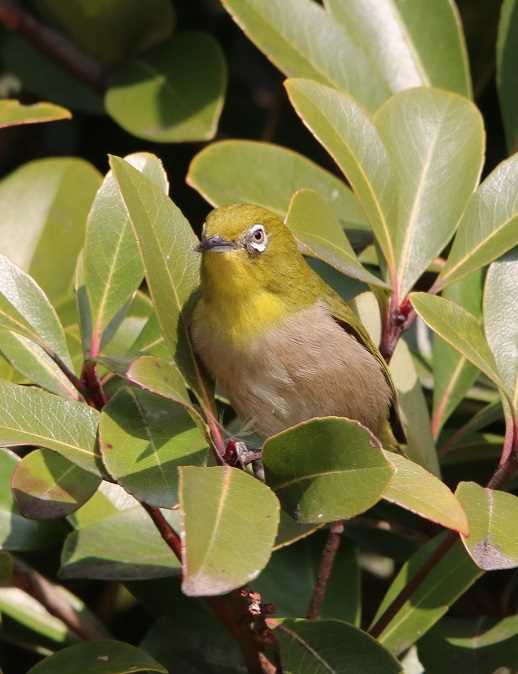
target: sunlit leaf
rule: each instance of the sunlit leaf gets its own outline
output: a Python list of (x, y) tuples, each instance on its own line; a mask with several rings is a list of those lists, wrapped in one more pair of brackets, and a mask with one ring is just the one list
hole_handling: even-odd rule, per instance
[(386, 287), (385, 282), (372, 274), (360, 263), (338, 220), (334, 210), (330, 204), (315, 191), (308, 189), (303, 189), (296, 192), (293, 197), (286, 218), (286, 223), (298, 240), (304, 247), (302, 251), (322, 260), (342, 273), (367, 283)]
[(126, 130), (137, 137), (158, 142), (181, 142), (207, 140), (215, 135), (223, 104), (227, 78), (226, 65), (221, 47), (210, 34), (198, 32), (180, 34), (126, 63), (111, 76), (105, 98), (106, 109), (112, 118)]
[(21, 513), (26, 517), (34, 519), (49, 519), (63, 517), (78, 509), (83, 503), (89, 499), (99, 486), (100, 478), (72, 463), (56, 452), (44, 449), (37, 449), (27, 454), (17, 466), (13, 476), (11, 485), (16, 501)]
[(375, 122), (389, 153), (398, 199), (398, 222), (393, 223), (398, 282), (398, 297), (402, 300), (452, 237), (468, 199), (478, 183), (484, 155), (484, 130), (482, 117), (477, 108), (468, 100), (453, 94), (429, 88), (419, 88), (399, 93), (388, 100), (376, 114)]
[(71, 113), (64, 108), (50, 103), (37, 103), (29, 105), (25, 105), (16, 100), (9, 100), (5, 99), (0, 102), (0, 128), (26, 124), (38, 123), (66, 119), (71, 119)]
[(456, 495), (466, 511), (469, 523), (469, 536), (462, 536), (464, 545), (478, 567), (485, 570), (489, 570), (513, 568), (518, 566), (518, 543), (511, 524), (518, 516), (518, 498), (511, 494), (496, 490), (484, 488), (473, 482), (460, 482), (457, 488)]
[(277, 494), (285, 509), (301, 522), (328, 522), (352, 517), (366, 510), (378, 501), (390, 480), (393, 472), (392, 465), (386, 460), (373, 435), (357, 422), (335, 417), (330, 417), (301, 423), (268, 439), (263, 447), (263, 460), (265, 469), (266, 481)]
[[(367, 227), (364, 213), (350, 190), (345, 183), (304, 156), (284, 147), (272, 144), (245, 140), (225, 140), (210, 144), (198, 153), (191, 162), (187, 178), (188, 183), (202, 194), (207, 201), (215, 206), (238, 202), (255, 203), (271, 210), (284, 218), (293, 194), (299, 189), (310, 188), (324, 197), (333, 208), (342, 227), (353, 229), (363, 229)], [(272, 181), (273, 172), (277, 178)]]
[(182, 515), (183, 569), (182, 591), (189, 596), (206, 596), (224, 594), (254, 579), (266, 565), (271, 554), (279, 521), (279, 505), (276, 497), (268, 487), (243, 471), (227, 466), (208, 468), (180, 467), (180, 507)]

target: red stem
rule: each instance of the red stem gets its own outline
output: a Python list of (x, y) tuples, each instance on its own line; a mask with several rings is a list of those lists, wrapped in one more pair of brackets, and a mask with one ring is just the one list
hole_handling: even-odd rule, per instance
[(332, 523), (329, 529), (328, 539), (324, 548), (322, 555), (318, 574), (307, 615), (308, 619), (315, 619), (319, 618), (322, 606), (327, 590), (327, 585), (333, 569), (335, 558), (340, 546), (344, 529), (344, 523), (341, 521)]

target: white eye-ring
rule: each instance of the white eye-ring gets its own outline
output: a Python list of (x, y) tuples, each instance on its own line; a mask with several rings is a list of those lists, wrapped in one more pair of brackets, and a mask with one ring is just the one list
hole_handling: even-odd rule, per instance
[(254, 224), (248, 231), (246, 237), (246, 244), (248, 249), (260, 253), (264, 252), (266, 248), (268, 242), (268, 238), (265, 230), (262, 224)]

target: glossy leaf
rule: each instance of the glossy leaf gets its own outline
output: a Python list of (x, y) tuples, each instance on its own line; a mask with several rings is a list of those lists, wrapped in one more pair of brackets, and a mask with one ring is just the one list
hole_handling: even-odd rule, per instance
[(501, 491), (484, 488), (473, 482), (460, 482), (455, 494), (463, 506), (468, 517), (470, 532), (468, 537), (462, 536), (464, 545), (478, 567), (485, 570), (505, 569), (518, 567), (518, 543), (514, 534), (512, 524), (518, 516), (518, 497)]
[[(115, 179), (110, 171), (106, 176), (94, 200), (88, 217), (83, 260), (83, 274), (89, 301), (92, 322), (90, 346), (90, 356), (95, 359), (101, 347), (104, 333), (117, 314), (130, 300), (142, 281), (144, 272), (133, 230)], [(155, 155), (142, 152), (127, 156), (125, 160), (155, 182), (167, 194), (170, 187), (161, 162)]]
[(5, 99), (0, 102), (0, 128), (20, 125), (53, 121), (67, 119), (71, 119), (71, 113), (64, 108), (50, 103), (37, 103), (30, 105), (25, 105), (16, 100), (9, 100)]
[(358, 200), (363, 208), (392, 273), (395, 274), (395, 240), (393, 228), (397, 218), (396, 186), (389, 156), (381, 137), (372, 120), (356, 101), (347, 95), (313, 81), (301, 80), (287, 80), (285, 85), (291, 102), (306, 125), (331, 155), (348, 179)]
[[(243, 140), (225, 140), (210, 144), (198, 153), (190, 164), (187, 180), (211, 205), (218, 206), (235, 202), (248, 202), (258, 204), (284, 217), (287, 212), (292, 195), (299, 189), (308, 188), (318, 192), (333, 208), (342, 227), (350, 229), (363, 229), (367, 227), (362, 209), (346, 184), (304, 156), (284, 147), (267, 143)], [(272, 181), (273, 172), (277, 180)]]
[[(4, 254), (15, 264), (28, 273), (43, 290), (55, 307), (69, 293), (77, 256), (83, 245), (86, 219), (92, 200), (101, 181), (98, 171), (85, 161), (74, 158), (53, 158), (37, 160), (27, 163), (12, 173), (0, 183), (0, 252)], [(27, 185), (32, 186), (28, 192)]]
[(43, 449), (37, 449), (25, 456), (17, 466), (12, 479), (11, 485), (16, 502), (23, 516), (34, 519), (50, 519), (64, 517), (77, 509), (90, 498), (100, 484), (100, 478), (70, 462), (58, 453)]
[(442, 270), (435, 285), (439, 289), (481, 268), (499, 257), (518, 244), (518, 155), (514, 155), (498, 165), (481, 184), (468, 201), (445, 265)]
[(471, 674), (501, 673), (513, 671), (508, 667), (518, 661), (518, 633), (517, 616), (511, 615), (497, 621), (492, 617), (479, 616), (475, 618), (446, 618), (439, 622), (418, 644), (419, 659), (429, 672), (440, 671), (444, 674), (456, 674), (460, 671), (465, 671)]
[(401, 666), (393, 656), (362, 630), (340, 621), (285, 620), (274, 630), (279, 644), (285, 674), (347, 674), (354, 672), (381, 672), (388, 674), (399, 674), (402, 670)]
[(518, 291), (518, 248), (515, 249), (493, 263), (488, 270), (484, 291), (484, 327), (487, 340), (494, 356), (499, 374), (512, 403), (515, 413), (518, 413), (518, 327), (516, 319), (516, 305), (515, 301)]
[(469, 527), (466, 515), (460, 503), (448, 487), (434, 475), (427, 471), (419, 465), (396, 453), (384, 451), (385, 456), (395, 468), (394, 474), (384, 493), (383, 498), (440, 525), (468, 535)]
[(348, 519), (366, 510), (379, 500), (391, 478), (393, 471), (392, 465), (386, 460), (374, 436), (357, 422), (336, 417), (329, 417), (301, 423), (268, 439), (263, 447), (263, 460), (267, 482), (277, 494), (285, 510), (292, 514), (297, 521), (322, 523), (342, 519)]
[(415, 310), (430, 327), (435, 332), (453, 347), (465, 356), (471, 363), (477, 367), (497, 385), (500, 385), (500, 377), (498, 373), (494, 357), (488, 346), (480, 321), (470, 312), (449, 300), (424, 293), (413, 293), (410, 298)]
[(435, 475), (441, 475), (434, 441), (432, 436), (429, 413), (426, 401), (413, 358), (407, 343), (402, 339), (400, 339), (391, 359), (389, 369), (397, 391), (400, 416), (407, 440), (405, 453), (408, 458), (422, 466)]
[(275, 543), (274, 550), (277, 550), (290, 545), (312, 534), (322, 527), (324, 524), (304, 524), (296, 521), (281, 509), (279, 526)]
[(396, 94), (380, 108), (375, 117), (376, 126), (388, 150), (393, 171), (398, 199), (398, 220), (393, 223), (398, 282), (398, 297), (402, 300), (452, 237), (468, 199), (478, 183), (484, 157), (484, 130), (482, 117), (475, 105), (466, 99), (444, 91), (428, 88), (418, 88)]
[(183, 568), (182, 591), (189, 596), (207, 596), (224, 594), (254, 579), (266, 565), (271, 554), (279, 521), (279, 505), (276, 497), (266, 485), (240, 470), (226, 466), (210, 468), (187, 467), (180, 468), (180, 508), (182, 515)]
[(0, 545), (2, 549), (16, 551), (28, 551), (48, 548), (61, 540), (65, 532), (61, 523), (47, 522), (38, 522), (27, 519), (22, 516), (14, 500), (11, 489), (11, 479), (21, 460), (14, 453), (2, 448), (0, 452)]
[[(434, 378), (432, 432), (436, 438), (444, 424), (475, 382), (479, 375), (479, 370), (467, 360), (465, 356), (454, 349), (446, 342), (436, 335), (433, 341), (433, 372)], [(482, 310), (482, 272), (477, 271), (458, 282), (447, 287), (443, 293), (443, 297), (454, 302), (479, 318)]]
[(41, 446), (56, 451), (73, 463), (95, 475), (101, 475), (99, 464), (100, 459), (96, 445), (96, 437), (99, 414), (92, 408), (83, 403), (60, 398), (36, 388), (22, 386), (0, 381), (0, 444), (4, 446), (29, 445)]
[(223, 52), (213, 37), (204, 33), (192, 32), (179, 35), (123, 65), (111, 77), (105, 97), (106, 108), (111, 117), (127, 131), (140, 138), (157, 142), (179, 142), (208, 140), (215, 135), (223, 105), (227, 75)]
[[(117, 485), (103, 483), (97, 493), (80, 509), (72, 515), (76, 530), (67, 536), (62, 553), (60, 575), (65, 578), (87, 578), (111, 580), (139, 580), (168, 577), (179, 573), (180, 565), (170, 548), (163, 540), (148, 515), (135, 499), (125, 492)], [(178, 518), (169, 511), (163, 511), (164, 516), (171, 519), (172, 526), (178, 529)]]
[(518, 121), (517, 94), (518, 78), (515, 67), (515, 55), (518, 48), (518, 6), (515, 0), (504, 0), (501, 7), (500, 18), (496, 48), (497, 60), (497, 69), (496, 80), (509, 153), (513, 153), (517, 150), (518, 132)]
[(185, 377), (198, 393), (204, 388), (190, 343), (185, 315), (187, 305), (199, 284), (199, 260), (194, 250), (197, 240), (186, 219), (174, 204), (157, 186), (122, 159), (111, 157), (111, 165), (129, 215), (131, 223), (139, 244), (139, 251), (144, 265), (146, 278), (163, 336), (172, 356)]
[(301, 77), (317, 81), (340, 90), (348, 92), (369, 109), (376, 109), (391, 92), (379, 74), (372, 68), (368, 58), (353, 34), (349, 34), (321, 7), (309, 0), (223, 0), (223, 5), (248, 36), (268, 57), (271, 61), (289, 77)]
[(0, 255), (0, 327), (11, 330), (37, 343), (47, 351), (58, 356), (71, 369), (71, 360), (66, 341), (64, 331), (55, 310), (42, 290), (31, 277), (11, 262), (7, 257)]
[(111, 640), (97, 641), (80, 643), (62, 650), (44, 659), (29, 670), (28, 674), (67, 674), (79, 668), (82, 674), (130, 674), (134, 672), (159, 672), (163, 674), (167, 674), (167, 670), (149, 655), (143, 651), (127, 643)]
[(462, 27), (456, 6), (451, 0), (439, 0), (432, 5), (425, 0), (419, 0), (411, 2), (386, 0), (325, 0), (325, 5), (345, 30), (354, 35), (367, 54), (372, 68), (379, 74), (393, 92), (410, 88), (430, 85), (457, 92), (466, 96), (471, 96), (471, 86), (468, 62)]
[(358, 259), (337, 218), (331, 205), (315, 191), (308, 189), (302, 189), (295, 193), (290, 204), (286, 219), (286, 223), (296, 237), (303, 245), (303, 252), (318, 258), (322, 260), (342, 273), (370, 284), (386, 287), (384, 282), (364, 268)]
[(181, 465), (203, 465), (207, 456), (207, 439), (195, 424), (183, 406), (136, 388), (122, 388), (110, 401), (101, 414), (100, 435), (104, 464), (114, 479), (138, 499), (154, 506), (171, 508), (177, 502), (178, 490), (177, 468)]
[[(436, 563), (431, 571), (389, 623), (378, 638), (379, 642), (396, 655), (407, 649), (445, 614), (449, 608), (483, 573), (473, 562), (460, 542), (455, 543), (441, 559)], [(373, 622), (374, 625), (403, 588), (444, 541), (444, 535), (440, 535), (419, 548), (416, 552), (403, 566), (389, 588), (379, 607)]]
[(111, 63), (123, 60), (130, 54), (147, 49), (170, 36), (175, 25), (175, 16), (173, 8), (167, 0), (148, 0), (144, 6), (139, 0), (75, 0), (73, 4), (63, 3), (58, 0), (35, 0), (35, 4), (39, 11), (54, 22), (58, 23), (73, 39), (83, 49), (105, 62)]
[(79, 396), (78, 391), (55, 363), (40, 346), (22, 335), (8, 330), (0, 330), (0, 351), (16, 370), (31, 382), (57, 395), (78, 400)]

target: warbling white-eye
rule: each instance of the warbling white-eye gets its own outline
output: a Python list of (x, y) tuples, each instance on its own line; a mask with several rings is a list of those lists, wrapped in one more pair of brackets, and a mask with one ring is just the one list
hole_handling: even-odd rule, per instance
[(358, 420), (367, 427), (389, 448), (396, 445), (388, 420), (395, 400), (394, 388), (385, 362), (356, 314), (306, 263), (291, 232), (276, 214), (255, 205), (235, 204), (213, 210), (207, 217), (198, 249), (202, 254), (201, 275), (201, 295), (193, 311), (191, 333), (195, 350), (242, 420), (260, 436), (267, 437), (301, 421), (320, 416), (340, 416)]

